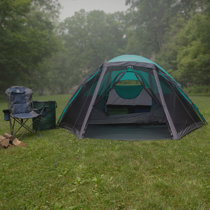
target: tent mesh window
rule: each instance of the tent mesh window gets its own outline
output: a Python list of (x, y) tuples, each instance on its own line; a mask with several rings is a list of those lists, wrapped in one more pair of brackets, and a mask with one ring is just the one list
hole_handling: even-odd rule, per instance
[(201, 121), (199, 117), (193, 108), (191, 104), (187, 101), (186, 100), (183, 95), (181, 95), (177, 88), (173, 86), (163, 77), (159, 75), (160, 81), (161, 86), (168, 109), (174, 124), (179, 137), (183, 136), (188, 131), (194, 128), (200, 127), (200, 123)]
[(97, 74), (91, 79), (86, 82), (87, 83), (82, 84), (81, 90), (80, 91), (77, 96), (72, 102), (66, 111), (66, 113), (63, 118), (61, 123), (60, 126), (68, 129), (72, 128), (71, 129), (77, 136), (80, 131), (89, 106), (95, 89), (99, 78), (100, 74)]

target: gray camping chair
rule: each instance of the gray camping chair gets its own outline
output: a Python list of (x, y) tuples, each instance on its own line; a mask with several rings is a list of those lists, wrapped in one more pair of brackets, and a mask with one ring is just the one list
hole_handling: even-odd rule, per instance
[[(11, 133), (13, 136), (17, 136), (21, 129), (21, 128), (25, 128), (25, 132), (21, 134), (19, 138), (27, 131), (31, 133), (37, 132), (39, 130), (35, 129), (34, 131), (33, 127), (36, 128), (40, 127), (39, 126), (35, 126), (33, 125), (39, 124), (41, 116), (43, 115), (44, 109), (43, 107), (42, 110), (37, 110), (33, 109), (32, 104), (32, 90), (28, 88), (21, 86), (11, 86), (13, 87), (7, 89), (5, 92), (8, 98), (9, 105), (9, 109), (5, 110), (3, 110), (4, 114), (4, 120), (5, 120), (9, 121), (10, 125), (10, 129)], [(29, 121), (33, 119), (33, 123)]]

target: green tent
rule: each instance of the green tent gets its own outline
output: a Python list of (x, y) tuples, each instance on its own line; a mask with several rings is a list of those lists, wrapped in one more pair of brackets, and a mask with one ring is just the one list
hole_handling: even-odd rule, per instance
[(112, 59), (100, 66), (100, 68), (86, 79), (80, 85), (66, 106), (58, 122), (59, 126), (67, 129), (76, 134), (78, 138), (88, 137), (93, 138), (120, 139), (132, 140), (145, 139), (162, 139), (166, 138), (179, 139), (193, 130), (202, 126), (206, 122), (196, 106), (183, 91), (179, 83), (174, 80), (164, 69), (149, 59), (135, 55), (123, 55)]

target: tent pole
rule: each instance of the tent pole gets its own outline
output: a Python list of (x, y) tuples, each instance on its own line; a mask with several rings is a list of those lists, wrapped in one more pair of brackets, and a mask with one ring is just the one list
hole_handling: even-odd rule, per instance
[(106, 71), (106, 65), (104, 65), (100, 76), (99, 78), (95, 89), (93, 95), (89, 106), (85, 117), (80, 131), (79, 134), (78, 138), (81, 139), (83, 136), (87, 123), (87, 122), (92, 111), (93, 106), (95, 102), (97, 95), (103, 79), (104, 77), (104, 75)]
[(160, 83), (160, 82), (156, 69), (153, 69), (153, 72), (157, 86), (160, 97), (161, 103), (165, 114), (171, 130), (173, 137), (174, 140), (179, 139), (177, 133), (176, 129), (173, 122), (170, 114), (167, 107), (164, 96), (162, 90)]

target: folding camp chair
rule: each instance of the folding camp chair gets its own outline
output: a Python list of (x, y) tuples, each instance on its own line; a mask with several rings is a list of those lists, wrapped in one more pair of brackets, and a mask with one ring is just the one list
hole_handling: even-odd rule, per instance
[(8, 98), (9, 105), (9, 109), (5, 110), (3, 110), (4, 114), (4, 119), (10, 122), (10, 129), (11, 133), (13, 136), (17, 136), (20, 132), (20, 131), (23, 127), (25, 130), (19, 137), (20, 138), (27, 131), (31, 133), (36, 133), (38, 130), (38, 125), (40, 121), (40, 119), (44, 111), (43, 107), (42, 110), (37, 110), (33, 109), (32, 104), (32, 90), (28, 88), (21, 86), (13, 86), (10, 88), (8, 88), (5, 92)]

